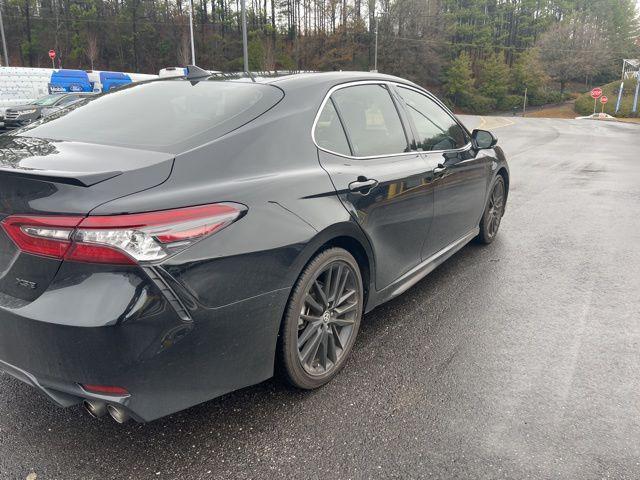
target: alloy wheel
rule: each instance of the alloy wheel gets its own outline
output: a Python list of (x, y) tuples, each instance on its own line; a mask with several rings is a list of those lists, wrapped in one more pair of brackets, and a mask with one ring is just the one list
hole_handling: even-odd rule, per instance
[(360, 293), (360, 285), (351, 265), (342, 260), (335, 260), (327, 265), (316, 276), (309, 286), (305, 294), (298, 320), (298, 334), (297, 338), (298, 358), (302, 367), (309, 375), (316, 376), (325, 375), (338, 365), (351, 340), (359, 311)]
[(503, 182), (497, 181), (493, 188), (489, 202), (489, 208), (487, 222), (487, 233), (492, 237), (496, 235), (498, 230), (503, 213), (504, 205), (504, 195), (505, 191)]

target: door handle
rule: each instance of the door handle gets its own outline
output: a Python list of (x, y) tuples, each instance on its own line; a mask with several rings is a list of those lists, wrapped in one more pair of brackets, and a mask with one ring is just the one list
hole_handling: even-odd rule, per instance
[(442, 173), (447, 170), (447, 166), (443, 164), (438, 164), (438, 165), (433, 171), (434, 175), (437, 175)]
[(353, 192), (357, 192), (366, 195), (374, 188), (378, 185), (378, 181), (374, 179), (368, 179), (360, 175), (357, 180), (350, 183), (349, 186), (349, 190)]

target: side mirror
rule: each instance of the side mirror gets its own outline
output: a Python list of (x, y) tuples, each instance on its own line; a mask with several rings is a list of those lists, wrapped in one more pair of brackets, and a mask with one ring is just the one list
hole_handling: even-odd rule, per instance
[(478, 149), (487, 149), (491, 148), (497, 144), (498, 139), (491, 132), (484, 130), (474, 129), (472, 133), (472, 141), (474, 145)]

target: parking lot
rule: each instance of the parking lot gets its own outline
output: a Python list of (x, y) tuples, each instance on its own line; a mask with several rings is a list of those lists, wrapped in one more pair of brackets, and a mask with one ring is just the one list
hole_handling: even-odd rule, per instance
[(92, 419), (79, 407), (61, 411), (27, 386), (0, 372), (0, 478), (23, 479), (33, 471), (39, 479), (174, 478), (526, 478), (636, 478), (640, 464), (640, 126), (620, 123), (551, 119), (463, 117), (466, 124), (495, 130), (510, 162), (512, 179), (509, 201), (498, 239), (488, 247), (469, 245), (407, 293), (367, 315), (351, 358), (342, 374), (320, 391), (300, 393), (272, 380), (145, 425)]

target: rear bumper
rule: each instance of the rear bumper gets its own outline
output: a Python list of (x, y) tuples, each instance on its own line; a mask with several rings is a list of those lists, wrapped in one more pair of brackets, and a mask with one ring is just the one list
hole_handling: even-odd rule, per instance
[[(276, 342), (280, 321), (288, 296), (288, 289), (280, 289), (217, 308), (206, 308), (191, 304), (188, 319), (178, 314), (163, 294), (144, 274), (123, 269), (104, 273), (103, 277), (94, 278), (91, 285), (55, 283), (38, 299), (28, 305), (0, 306), (0, 369), (43, 392), (50, 400), (63, 407), (79, 403), (84, 399), (97, 399), (120, 404), (138, 421), (150, 421), (240, 388), (260, 382), (272, 376)], [(125, 397), (98, 395), (82, 390), (81, 383), (124, 387), (131, 394)], [(89, 317), (79, 326), (79, 310)], [(115, 280), (122, 287), (113, 298)], [(83, 306), (98, 303), (93, 312)], [(52, 302), (45, 297), (54, 295), (57, 302)], [(129, 292), (129, 298), (121, 299), (124, 292)], [(120, 307), (114, 308), (115, 299)]]

